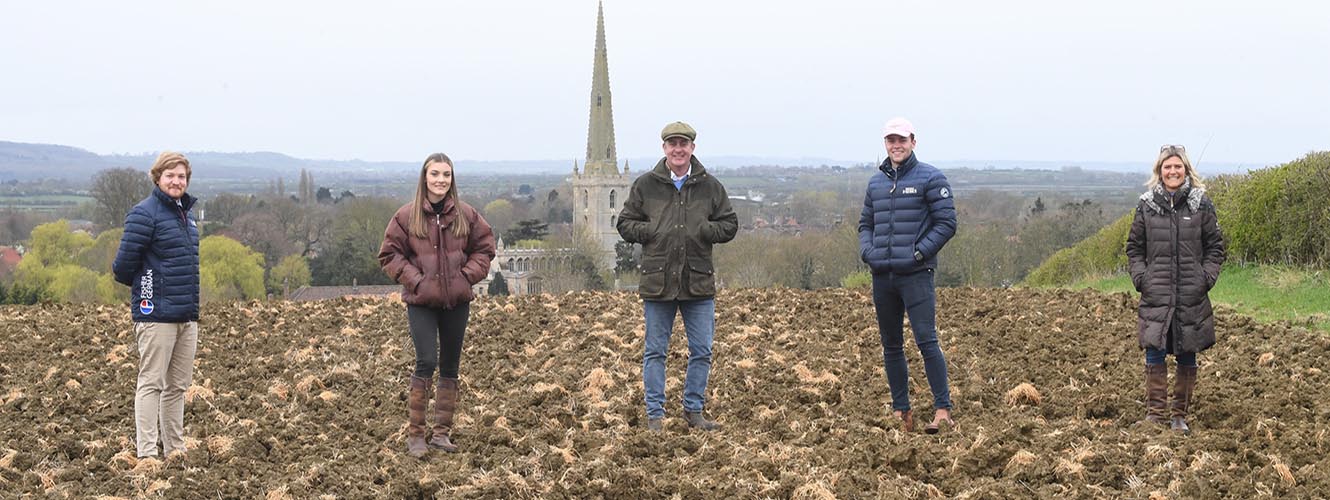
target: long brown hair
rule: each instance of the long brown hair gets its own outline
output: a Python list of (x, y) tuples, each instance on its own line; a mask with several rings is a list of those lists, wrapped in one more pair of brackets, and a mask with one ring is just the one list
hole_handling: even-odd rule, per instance
[(452, 181), (444, 199), (452, 198), (458, 214), (450, 225), (454, 236), (465, 239), (469, 234), (470, 224), (460, 206), (460, 200), (458, 196), (457, 177), (453, 163), (449, 157), (442, 153), (435, 153), (428, 156), (422, 165), (408, 225), (412, 235), (418, 238), (429, 238), (423, 211), (431, 204), (428, 199), (427, 174), (429, 166), (434, 163), (439, 162), (447, 164), (452, 171)]

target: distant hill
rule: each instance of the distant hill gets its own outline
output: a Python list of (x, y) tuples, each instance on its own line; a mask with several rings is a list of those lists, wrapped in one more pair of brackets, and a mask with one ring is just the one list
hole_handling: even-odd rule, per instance
[[(186, 152), (200, 178), (266, 178), (279, 174), (293, 180), (301, 169), (325, 173), (397, 174), (417, 172), (419, 161), (380, 161), (305, 159), (274, 152)], [(147, 171), (156, 155), (152, 153), (133, 155), (101, 155), (71, 146), (0, 141), (0, 181), (52, 178), (79, 180), (91, 178), (95, 173), (106, 168), (129, 167)], [(1145, 169), (1139, 162), (1085, 162), (960, 160), (933, 162), (943, 168), (1064, 170), (1070, 168), (1119, 172), (1140, 172)], [(735, 168), (749, 166), (775, 166), (802, 167), (870, 165), (881, 159), (848, 160), (817, 157), (726, 156), (701, 155), (701, 159), (710, 168)], [(571, 158), (560, 160), (502, 160), (488, 161), (456, 159), (458, 167), (489, 175), (526, 175), (570, 173), (575, 159)], [(1207, 174), (1242, 172), (1261, 165), (1209, 162), (1202, 169)], [(624, 158), (633, 174), (644, 172), (655, 165), (659, 157)]]

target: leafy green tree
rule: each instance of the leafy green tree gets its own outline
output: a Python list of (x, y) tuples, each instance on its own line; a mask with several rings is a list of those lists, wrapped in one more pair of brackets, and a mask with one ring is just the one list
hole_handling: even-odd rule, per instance
[(507, 296), (510, 292), (506, 280), (501, 272), (496, 271), (492, 280), (487, 290), (487, 293), (492, 296)]
[(121, 303), (128, 301), (130, 296), (128, 287), (115, 281), (114, 276), (109, 272), (98, 275), (96, 286), (96, 293), (99, 302), (110, 304)]
[(67, 221), (62, 219), (55, 222), (40, 225), (33, 229), (29, 243), (29, 249), (16, 270), (15, 288), (21, 288), (26, 293), (31, 293), (33, 301), (40, 300), (54, 300), (46, 290), (56, 276), (54, 272), (56, 268), (66, 265), (77, 265), (78, 257), (94, 243), (93, 237), (83, 232), (71, 232)]
[(269, 271), (268, 282), (268, 291), (275, 293), (284, 293), (289, 290), (294, 290), (310, 284), (312, 276), (307, 260), (299, 255), (292, 254), (285, 257)]
[(50, 281), (45, 291), (42, 295), (42, 299), (57, 302), (83, 303), (98, 302), (99, 298), (97, 287), (88, 285), (97, 283), (100, 274), (86, 268), (73, 264), (62, 264), (50, 269)]
[(81, 266), (99, 273), (105, 273), (110, 271), (123, 234), (123, 228), (118, 227), (103, 231), (96, 237), (91, 245), (79, 252), (76, 262)]
[(549, 234), (548, 223), (541, 222), (539, 219), (528, 219), (519, 221), (510, 229), (504, 233), (503, 239), (508, 242), (515, 242), (523, 240), (542, 240)]
[(505, 199), (497, 199), (486, 204), (482, 210), (484, 218), (492, 227), (496, 234), (503, 234), (512, 224), (514, 216), (514, 207), (512, 203)]
[(28, 251), (23, 260), (23, 264), (36, 265), (51, 267), (59, 265), (76, 263), (77, 256), (85, 249), (92, 246), (93, 238), (85, 232), (71, 232), (68, 221), (62, 219), (55, 222), (40, 225), (34, 228), (31, 234)]
[(235, 240), (219, 235), (205, 237), (200, 243), (200, 282), (202, 299), (206, 301), (217, 300), (255, 299), (264, 297), (263, 266), (263, 256)]
[(391, 280), (381, 269), (377, 257), (383, 238), (386, 226), (398, 207), (395, 201), (382, 198), (359, 197), (338, 205), (339, 211), (331, 230), (331, 241), (310, 263), (313, 283), (320, 285), (382, 284), (392, 284)]

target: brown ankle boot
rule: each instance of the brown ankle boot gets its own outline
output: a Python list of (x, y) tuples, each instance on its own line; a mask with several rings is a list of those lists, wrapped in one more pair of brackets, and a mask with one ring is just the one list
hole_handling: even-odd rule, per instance
[(435, 403), (435, 420), (431, 437), (428, 442), (429, 446), (451, 453), (458, 450), (457, 446), (450, 441), (450, 432), (453, 425), (453, 419), (459, 394), (458, 379), (441, 377), (436, 388)]
[(1168, 425), (1168, 421), (1166, 416), (1168, 407), (1168, 385), (1166, 364), (1152, 365), (1145, 365), (1146, 415), (1141, 424)]
[(1194, 366), (1186, 366), (1178, 365), (1176, 368), (1171, 411), (1171, 429), (1186, 434), (1191, 434), (1185, 419), (1188, 415), (1190, 403), (1193, 397), (1198, 368)]
[(429, 379), (418, 377), (413, 375), (410, 380), (408, 396), (408, 423), (406, 443), (408, 455), (417, 458), (423, 457), (428, 450), (425, 440), (426, 411), (427, 407)]

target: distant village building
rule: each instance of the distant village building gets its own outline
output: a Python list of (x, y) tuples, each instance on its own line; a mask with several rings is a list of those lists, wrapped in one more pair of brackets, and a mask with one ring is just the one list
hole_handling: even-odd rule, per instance
[[(570, 182), (572, 194), (574, 235), (594, 239), (601, 251), (601, 267), (613, 267), (616, 258), (615, 247), (621, 240), (616, 228), (617, 217), (627, 196), (632, 179), (627, 163), (620, 169), (617, 161), (603, 11), (603, 5), (598, 10), (585, 163), (581, 167), (574, 161)], [(478, 296), (487, 293), (489, 284), (499, 272), (506, 281), (510, 295), (541, 293), (541, 273), (565, 266), (573, 252), (569, 249), (522, 249), (506, 247), (500, 238), (496, 258)]]
[(573, 233), (591, 237), (599, 243), (604, 267), (613, 267), (616, 245), (621, 239), (616, 229), (617, 217), (627, 196), (632, 179), (626, 161), (621, 171), (618, 165), (616, 151), (603, 14), (603, 5), (598, 10), (596, 41), (594, 57), (585, 165), (580, 172), (575, 161), (571, 180), (573, 195)]
[(22, 259), (22, 246), (16, 247), (0, 246), (0, 277), (6, 277), (10, 275), (16, 270)]

